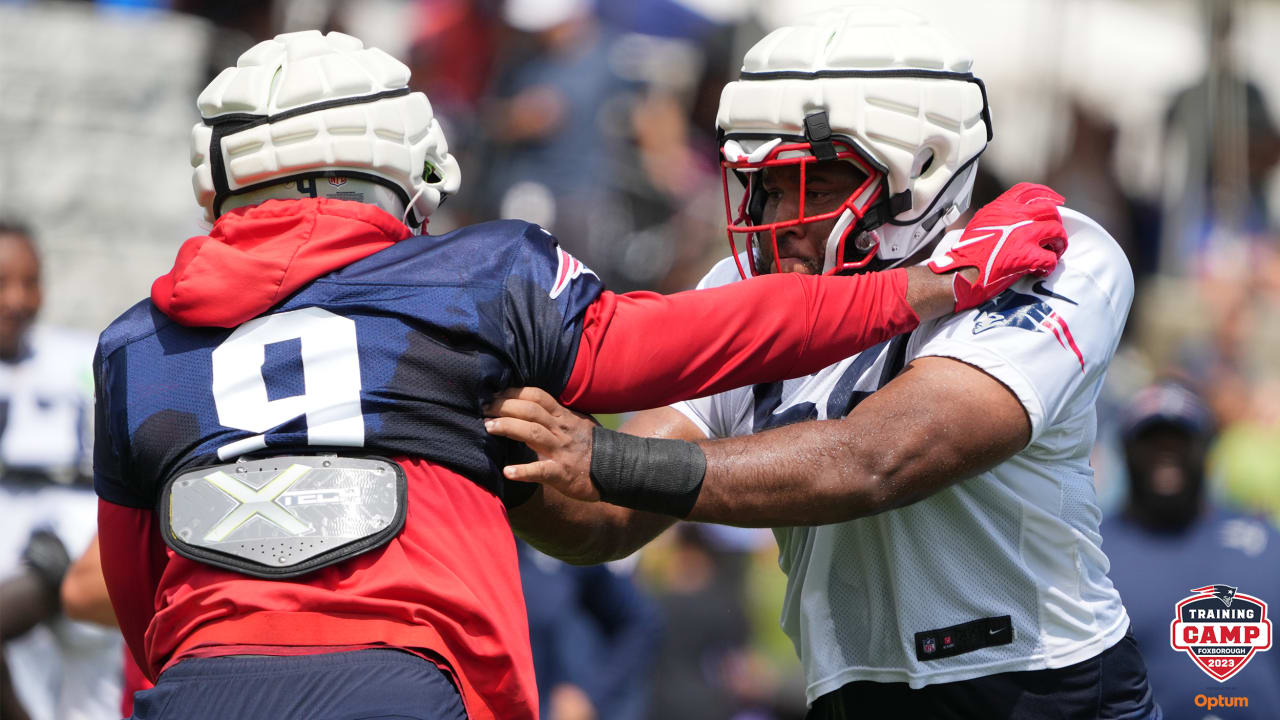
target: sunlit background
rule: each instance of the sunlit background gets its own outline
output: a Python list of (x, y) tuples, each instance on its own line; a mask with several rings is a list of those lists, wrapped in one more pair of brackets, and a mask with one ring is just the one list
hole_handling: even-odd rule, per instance
[[(148, 292), (152, 279), (168, 270), (180, 241), (203, 230), (191, 191), (188, 143), (199, 89), (243, 50), (279, 32), (316, 28), (350, 33), (410, 64), (414, 86), (429, 96), (463, 169), (462, 190), (430, 219), (431, 233), (502, 216), (540, 222), (616, 289), (686, 290), (727, 250), (713, 124), (719, 92), (750, 44), (812, 3), (795, 0), (191, 0), (52, 2), (0, 0), (0, 217), (33, 227), (45, 264), (43, 322), (96, 332)], [(1124, 503), (1124, 473), (1113, 421), (1135, 390), (1159, 375), (1176, 374), (1204, 392), (1221, 428), (1213, 453), (1213, 497), (1248, 514), (1280, 520), (1280, 259), (1277, 230), (1280, 89), (1275, 38), (1280, 37), (1280, 3), (1257, 0), (905, 0), (901, 3), (947, 28), (970, 48), (989, 93), (996, 137), (982, 160), (975, 206), (1019, 180), (1046, 182), (1110, 231), (1128, 254), (1137, 279), (1137, 299), (1099, 411), (1102, 429), (1095, 458), (1100, 501), (1109, 514)], [(637, 576), (664, 624), (641, 697), (596, 710), (599, 717), (789, 718), (804, 713), (798, 665), (776, 622), (782, 583), (771, 534), (689, 526), (639, 554)]]

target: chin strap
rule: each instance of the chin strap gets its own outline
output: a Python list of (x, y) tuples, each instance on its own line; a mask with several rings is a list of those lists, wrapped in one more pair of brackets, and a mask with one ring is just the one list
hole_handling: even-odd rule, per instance
[[(881, 238), (876, 231), (886, 220), (884, 203), (877, 202), (860, 217), (852, 208), (846, 208), (838, 218), (826, 242), (823, 269), (823, 273), (829, 273), (845, 260), (839, 256), (842, 241), (852, 234), (854, 243), (865, 234), (870, 236), (872, 242), (865, 247), (857, 247), (863, 252), (875, 253)], [(882, 177), (865, 189), (861, 195), (853, 201), (856, 205), (863, 203), (886, 179)]]
[(417, 233), (422, 233), (425, 228), (427, 222), (427, 218), (422, 218), (418, 224), (412, 226), (409, 222), (409, 216), (413, 211), (414, 205), (426, 189), (425, 183), (418, 190), (409, 200), (400, 218), (402, 223)]
[(851, 209), (845, 209), (833, 227), (826, 242), (826, 249), (823, 266), (823, 272), (827, 273), (832, 271), (840, 260), (836, 257), (840, 247), (841, 241), (849, 232), (856, 222), (857, 217)]

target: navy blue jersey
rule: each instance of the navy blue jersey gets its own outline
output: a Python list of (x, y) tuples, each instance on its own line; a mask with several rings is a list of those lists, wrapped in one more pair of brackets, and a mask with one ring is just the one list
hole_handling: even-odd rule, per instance
[(221, 462), (245, 454), (357, 447), (365, 454), (418, 456), (454, 470), (499, 494), (502, 467), (517, 447), (484, 432), (480, 408), (497, 390), (531, 384), (559, 396), (572, 372), (586, 309), (602, 292), (600, 280), (565, 253), (541, 227), (507, 220), (471, 226), (442, 236), (411, 237), (311, 282), (269, 312), (234, 329), (186, 327), (172, 320), (147, 299), (127, 311), (102, 333), (94, 365), (98, 389), (94, 480), (99, 495), (110, 502), (138, 508), (154, 508), (163, 481), (186, 467)]

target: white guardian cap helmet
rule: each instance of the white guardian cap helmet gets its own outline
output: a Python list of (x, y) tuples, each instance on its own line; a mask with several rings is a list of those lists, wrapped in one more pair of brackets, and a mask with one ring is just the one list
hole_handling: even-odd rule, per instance
[[(836, 219), (825, 249), (824, 273), (861, 270), (878, 258), (882, 267), (895, 265), (918, 252), (968, 207), (977, 160), (993, 135), (984, 85), (970, 71), (972, 56), (939, 30), (912, 13), (885, 6), (855, 6), (821, 12), (769, 33), (746, 53), (739, 79), (723, 88), (717, 120), (730, 244), (737, 258), (740, 235), (752, 252), (751, 273), (775, 272), (767, 258), (777, 258), (777, 231), (788, 226)], [(806, 217), (801, 203), (798, 216), (764, 224), (760, 169), (797, 164), (802, 187), (807, 166), (827, 160), (842, 160), (855, 164), (867, 178), (833, 211)], [(736, 209), (730, 195), (730, 172), (746, 187)], [(773, 254), (760, 252), (761, 242), (773, 242)]]
[(378, 48), (365, 48), (358, 38), (335, 32), (306, 31), (279, 35), (254, 46), (240, 56), (235, 67), (225, 69), (200, 93), (197, 104), (203, 121), (193, 127), (192, 138), (193, 189), (209, 223), (230, 207), (273, 197), (315, 197), (321, 188), (341, 188), (330, 196), (360, 198), (391, 211), (402, 210), (401, 218), (411, 227), (420, 227), (445, 198), (459, 189), (460, 171), (425, 94), (409, 90), (410, 69)]

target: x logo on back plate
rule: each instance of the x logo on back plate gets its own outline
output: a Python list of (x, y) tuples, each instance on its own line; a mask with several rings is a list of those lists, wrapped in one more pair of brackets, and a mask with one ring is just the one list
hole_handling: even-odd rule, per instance
[(218, 471), (203, 478), (238, 502), (238, 506), (220, 520), (205, 536), (205, 542), (219, 542), (224, 540), (234, 531), (256, 516), (260, 516), (291, 534), (297, 536), (309, 531), (311, 527), (274, 501), (312, 468), (299, 464), (293, 464), (259, 490), (255, 490), (223, 471)]

